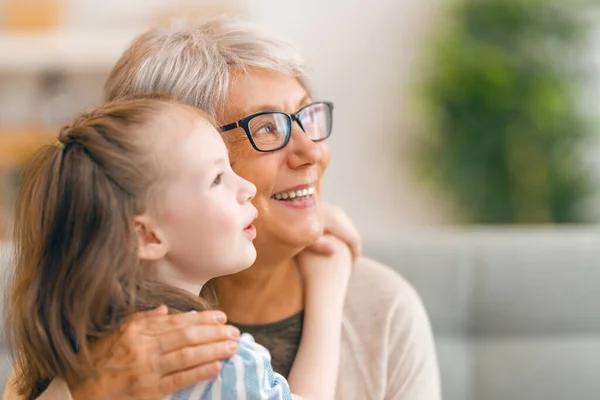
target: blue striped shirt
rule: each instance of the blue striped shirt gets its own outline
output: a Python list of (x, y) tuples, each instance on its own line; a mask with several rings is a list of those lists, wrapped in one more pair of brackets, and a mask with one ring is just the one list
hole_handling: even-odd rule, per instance
[(271, 359), (269, 351), (255, 342), (250, 334), (241, 334), (237, 354), (223, 362), (222, 369), (217, 377), (210, 380), (199, 382), (168, 397), (164, 400), (292, 400), (291, 392), (286, 379), (272, 370)]

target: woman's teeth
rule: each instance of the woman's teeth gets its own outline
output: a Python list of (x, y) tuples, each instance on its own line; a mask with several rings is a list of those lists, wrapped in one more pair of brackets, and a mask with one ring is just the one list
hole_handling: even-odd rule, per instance
[(314, 187), (309, 187), (304, 189), (292, 191), (277, 193), (271, 197), (277, 200), (289, 201), (302, 200), (308, 198), (314, 194)]

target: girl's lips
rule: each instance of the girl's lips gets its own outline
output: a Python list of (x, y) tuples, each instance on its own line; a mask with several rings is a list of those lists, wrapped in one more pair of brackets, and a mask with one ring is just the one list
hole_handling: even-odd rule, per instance
[(254, 225), (252, 224), (250, 224), (243, 230), (246, 235), (251, 239), (255, 239), (257, 235), (256, 229)]

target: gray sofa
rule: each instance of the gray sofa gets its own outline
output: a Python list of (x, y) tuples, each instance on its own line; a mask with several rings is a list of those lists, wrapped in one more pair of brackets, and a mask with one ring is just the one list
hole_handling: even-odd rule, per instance
[[(364, 253), (393, 267), (417, 288), (430, 315), (436, 338), (445, 400), (600, 400), (600, 230), (581, 228), (558, 229), (498, 230), (473, 229), (465, 230), (418, 230), (399, 234), (385, 242), (367, 243)], [(0, 363), (0, 388), (4, 383), (8, 361)], [(5, 359), (5, 350), (0, 347), (0, 358)], [(8, 266), (0, 265), (4, 271)]]

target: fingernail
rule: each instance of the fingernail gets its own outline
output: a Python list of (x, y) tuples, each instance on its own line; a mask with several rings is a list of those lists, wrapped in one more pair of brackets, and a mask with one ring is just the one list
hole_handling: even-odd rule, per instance
[(237, 351), (237, 346), (238, 348), (237, 342), (229, 342), (227, 345), (227, 349), (229, 352), (233, 352)]
[(225, 323), (227, 318), (226, 319), (226, 315), (223, 313), (219, 312), (215, 314), (215, 320), (220, 323)]
[(235, 339), (239, 338), (240, 334), (240, 332), (237, 328), (233, 327), (228, 330), (228, 337)]

